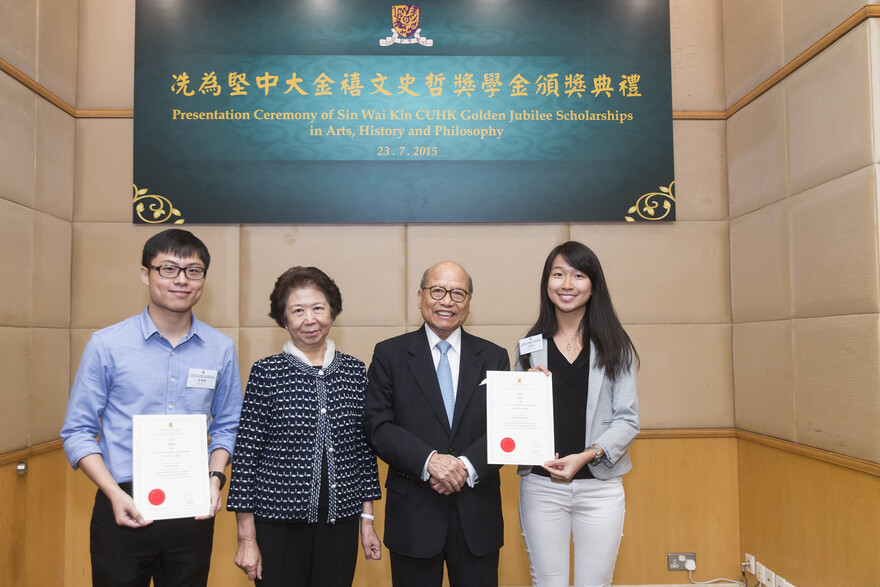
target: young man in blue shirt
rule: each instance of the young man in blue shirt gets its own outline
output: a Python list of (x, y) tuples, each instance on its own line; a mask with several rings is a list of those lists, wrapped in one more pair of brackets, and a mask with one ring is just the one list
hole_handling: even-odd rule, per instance
[[(224, 472), (234, 447), (242, 399), (241, 385), (236, 351), (232, 339), (196, 319), (192, 309), (201, 297), (211, 256), (203, 243), (187, 230), (168, 229), (147, 240), (142, 255), (141, 279), (149, 289), (150, 304), (138, 315), (94, 333), (85, 350), (73, 385), (61, 435), (68, 460), (75, 469), (80, 468), (98, 487), (90, 528), (93, 585), (149, 585), (151, 577), (156, 585), (206, 585), (213, 540), (213, 515), (222, 508), (220, 491), (225, 480)], [(211, 504), (209, 517), (149, 521), (138, 511), (131, 496), (132, 468), (132, 416), (151, 414), (205, 414), (208, 424)]]

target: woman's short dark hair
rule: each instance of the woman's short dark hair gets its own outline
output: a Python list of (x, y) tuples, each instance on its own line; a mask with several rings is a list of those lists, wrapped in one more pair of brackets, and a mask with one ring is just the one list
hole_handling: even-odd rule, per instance
[(340, 290), (334, 281), (327, 274), (315, 267), (294, 266), (290, 268), (277, 278), (273, 290), (270, 295), (270, 310), (269, 315), (283, 328), (287, 327), (285, 321), (287, 300), (291, 291), (305, 287), (313, 287), (321, 291), (325, 296), (330, 307), (331, 319), (335, 320), (342, 311), (342, 298)]

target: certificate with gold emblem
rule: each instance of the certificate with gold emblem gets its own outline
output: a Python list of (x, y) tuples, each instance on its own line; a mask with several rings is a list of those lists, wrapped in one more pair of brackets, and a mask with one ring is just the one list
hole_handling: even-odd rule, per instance
[(188, 415), (134, 415), (133, 420), (133, 496), (136, 506), (145, 519), (152, 520), (193, 517), (207, 515), (210, 510), (210, 495), (208, 469), (206, 415), (192, 414)]
[(487, 429), (488, 463), (496, 464), (540, 465), (554, 457), (554, 445), (552, 377), (540, 372), (521, 372), (487, 371)]

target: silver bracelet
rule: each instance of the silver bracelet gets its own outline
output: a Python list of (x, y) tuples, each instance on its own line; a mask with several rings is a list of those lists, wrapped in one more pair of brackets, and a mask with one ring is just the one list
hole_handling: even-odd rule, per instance
[(361, 518), (365, 518), (371, 520), (375, 520), (375, 516), (371, 514), (363, 513), (361, 513), (360, 516)]

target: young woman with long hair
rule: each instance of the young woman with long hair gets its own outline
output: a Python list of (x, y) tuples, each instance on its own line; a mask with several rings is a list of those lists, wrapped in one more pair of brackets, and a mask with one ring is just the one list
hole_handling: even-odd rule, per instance
[(555, 247), (547, 257), (541, 279), (539, 317), (526, 336), (542, 335), (542, 348), (516, 360), (518, 370), (541, 371), (553, 377), (554, 438), (556, 457), (540, 466), (522, 466), (519, 507), (522, 530), (530, 562), (533, 584), (537, 587), (569, 586), (569, 543), (574, 537), (575, 587), (610, 585), (622, 534), (625, 509), (622, 476), (632, 468), (627, 449), (639, 432), (636, 381), (638, 354), (614, 311), (600, 262), (594, 252), (582, 243), (571, 241)]

